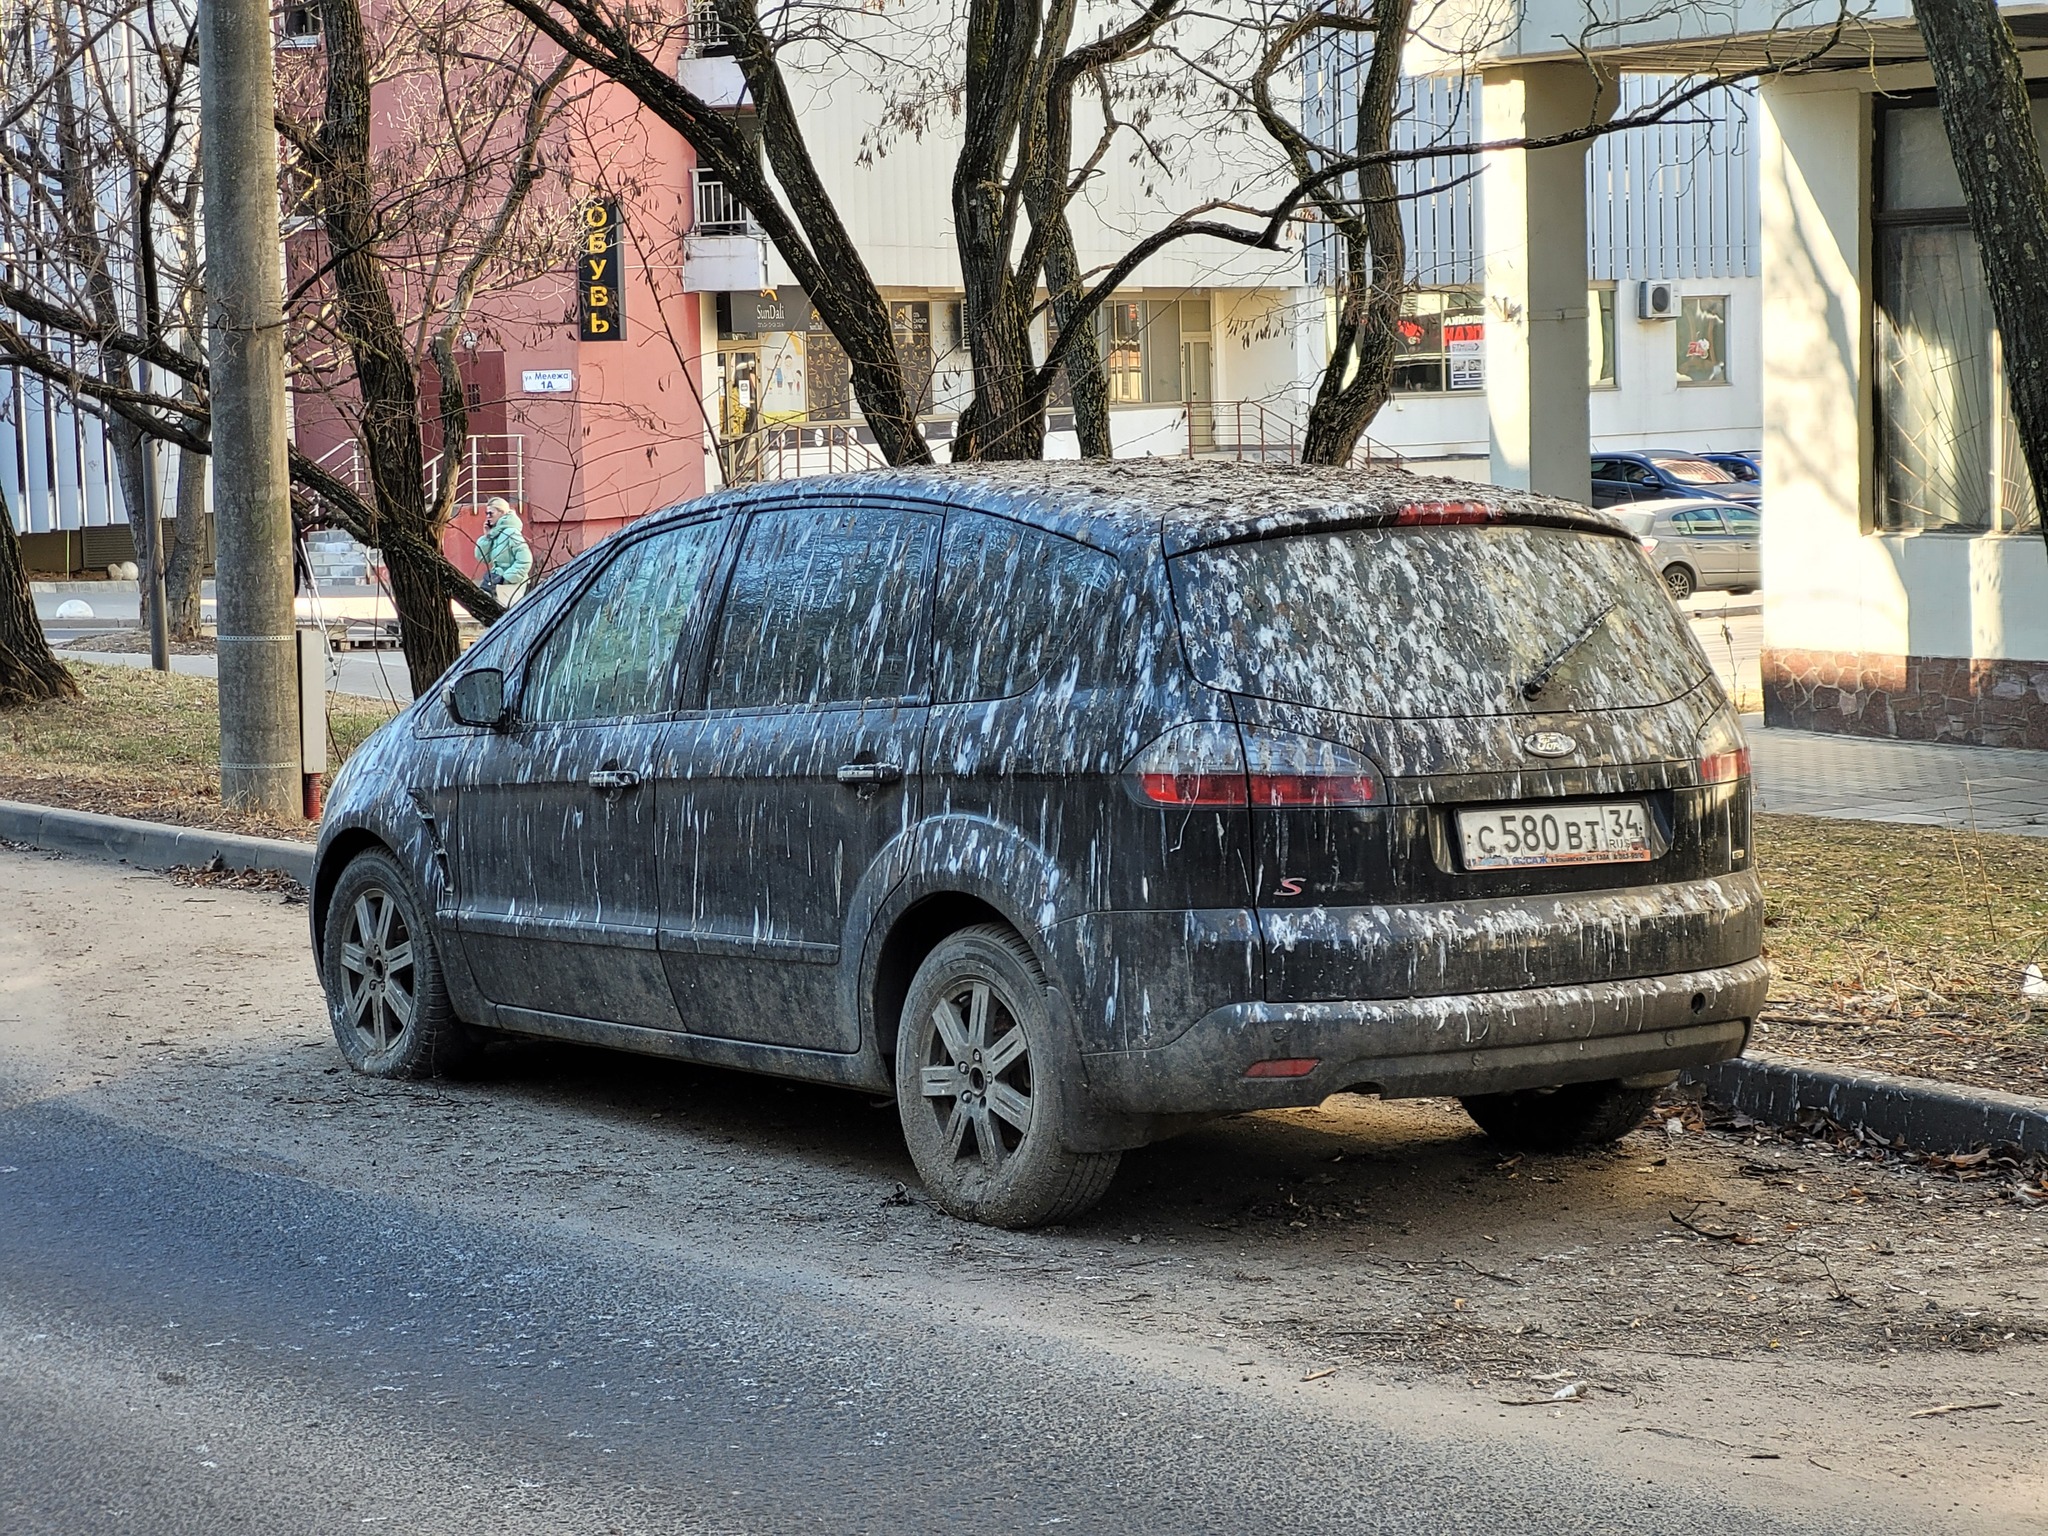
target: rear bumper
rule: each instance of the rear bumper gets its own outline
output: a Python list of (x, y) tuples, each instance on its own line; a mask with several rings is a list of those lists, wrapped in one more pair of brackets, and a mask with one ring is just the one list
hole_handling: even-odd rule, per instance
[[(1170, 1044), (1146, 1050), (1092, 1053), (1084, 1058), (1089, 1091), (1100, 1106), (1127, 1114), (1208, 1114), (1313, 1104), (1340, 1090), (1375, 1092), (1385, 1097), (1452, 1096), (1674, 1072), (1739, 1055), (1768, 989), (1768, 966), (1759, 958), (1710, 969), (1579, 985), (1432, 997), (1292, 1003), (1242, 1002), (1215, 1008)], [(1246, 1077), (1247, 1068), (1270, 1059), (1311, 1059), (1319, 1064), (1301, 1078)]]

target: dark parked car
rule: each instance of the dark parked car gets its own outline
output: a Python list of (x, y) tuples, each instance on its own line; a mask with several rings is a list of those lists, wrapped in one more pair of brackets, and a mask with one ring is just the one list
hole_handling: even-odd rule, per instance
[(396, 1077), (451, 1067), (490, 1030), (574, 1040), (894, 1094), (916, 1168), (947, 1210), (1013, 1226), (1076, 1214), (1102, 1195), (1121, 1152), (1222, 1113), (1316, 1103), (1335, 1091), (1459, 1096), (1484, 1130), (1510, 1142), (1562, 1147), (1619, 1137), (1680, 1068), (1738, 1054), (1766, 991), (1745, 745), (1705, 658), (1624, 528), (1567, 503), (1399, 474), (1145, 461), (991, 466), (789, 482), (718, 495), (654, 516), (583, 554), (514, 609), (432, 690), (352, 757), (335, 784), (318, 851), (311, 928), (340, 1046), (358, 1071)]
[(1751, 486), (1760, 492), (1762, 481), (1762, 465), (1760, 453), (1716, 452), (1698, 454), (1701, 459), (1725, 469), (1737, 482)]
[(1703, 455), (1664, 451), (1595, 454), (1591, 461), (1593, 505), (1603, 507), (1639, 501), (1684, 497), (1755, 502), (1762, 489), (1757, 481), (1739, 479), (1731, 470)]

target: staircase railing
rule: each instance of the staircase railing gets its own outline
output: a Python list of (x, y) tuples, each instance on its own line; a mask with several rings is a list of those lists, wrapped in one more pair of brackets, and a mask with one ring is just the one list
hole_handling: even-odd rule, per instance
[[(1303, 433), (1301, 424), (1287, 411), (1261, 400), (1190, 402), (1186, 408), (1187, 455), (1193, 457), (1228, 457), (1244, 463), (1292, 463), (1300, 460)], [(1402, 465), (1404, 456), (1367, 435), (1361, 435), (1348, 462), (1351, 467)]]
[(1269, 463), (1296, 462), (1300, 451), (1300, 430), (1292, 415), (1259, 400), (1190, 402), (1186, 408), (1187, 454), (1191, 457), (1230, 457), (1240, 462)]
[(719, 443), (718, 450), (726, 484), (736, 485), (860, 471), (887, 467), (887, 461), (874, 446), (859, 441), (856, 428), (847, 424), (766, 425)]

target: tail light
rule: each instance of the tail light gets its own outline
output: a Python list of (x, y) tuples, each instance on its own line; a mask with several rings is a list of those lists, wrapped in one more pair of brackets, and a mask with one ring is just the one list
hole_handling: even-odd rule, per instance
[(1340, 745), (1305, 735), (1247, 726), (1242, 728), (1251, 804), (1274, 807), (1352, 807), (1385, 803), (1385, 787), (1375, 767), (1365, 757)]
[(1396, 510), (1393, 521), (1396, 526), (1437, 526), (1487, 523), (1495, 520), (1496, 512), (1486, 503), (1474, 501), (1436, 501), (1405, 504)]
[(1636, 540), (1645, 553), (1653, 552), (1658, 546), (1659, 541), (1655, 537), (1641, 536)]
[(1338, 744), (1296, 733), (1211, 721), (1181, 725), (1159, 737), (1126, 766), (1126, 782), (1135, 798), (1148, 805), (1188, 807), (1258, 806), (1286, 808), (1371, 806), (1385, 802), (1384, 781), (1368, 759)]
[(1751, 752), (1743, 736), (1739, 723), (1725, 708), (1717, 715), (1700, 737), (1698, 764), (1699, 783), (1706, 785), (1728, 783), (1748, 777), (1751, 771)]
[(1235, 723), (1211, 721), (1180, 725), (1160, 736), (1126, 766), (1126, 784), (1140, 802), (1156, 805), (1189, 807), (1244, 806), (1249, 802), (1243, 748)]

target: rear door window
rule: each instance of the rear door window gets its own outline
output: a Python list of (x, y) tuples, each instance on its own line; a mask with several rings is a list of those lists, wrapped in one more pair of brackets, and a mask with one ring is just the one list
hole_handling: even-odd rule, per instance
[[(1633, 541), (1620, 536), (1542, 527), (1478, 525), (1422, 528), (1366, 528), (1265, 539), (1182, 554), (1169, 562), (1185, 648), (1198, 678), (1225, 691), (1361, 715), (1392, 718), (1506, 715), (1539, 711), (1650, 706), (1677, 698), (1701, 682), (1709, 672), (1704, 656)], [(1533, 700), (1521, 690), (1548, 668), (1548, 682)]]
[(731, 578), (707, 677), (708, 708), (777, 708), (914, 698), (924, 686), (917, 660), (939, 528), (937, 516), (885, 508), (842, 509), (817, 505), (756, 513), (750, 522)]
[(1054, 669), (1068, 670), (1101, 654), (1107, 644), (1117, 566), (1111, 557), (1066, 538), (995, 517), (954, 512), (947, 517), (934, 615), (935, 698), (942, 702), (1001, 699), (1023, 693)]
[(664, 713), (675, 706), (684, 632), (699, 602), (725, 526), (715, 520), (661, 532), (628, 544), (608, 562), (540, 646), (531, 664), (519, 708), (522, 719), (534, 723), (609, 720)]

